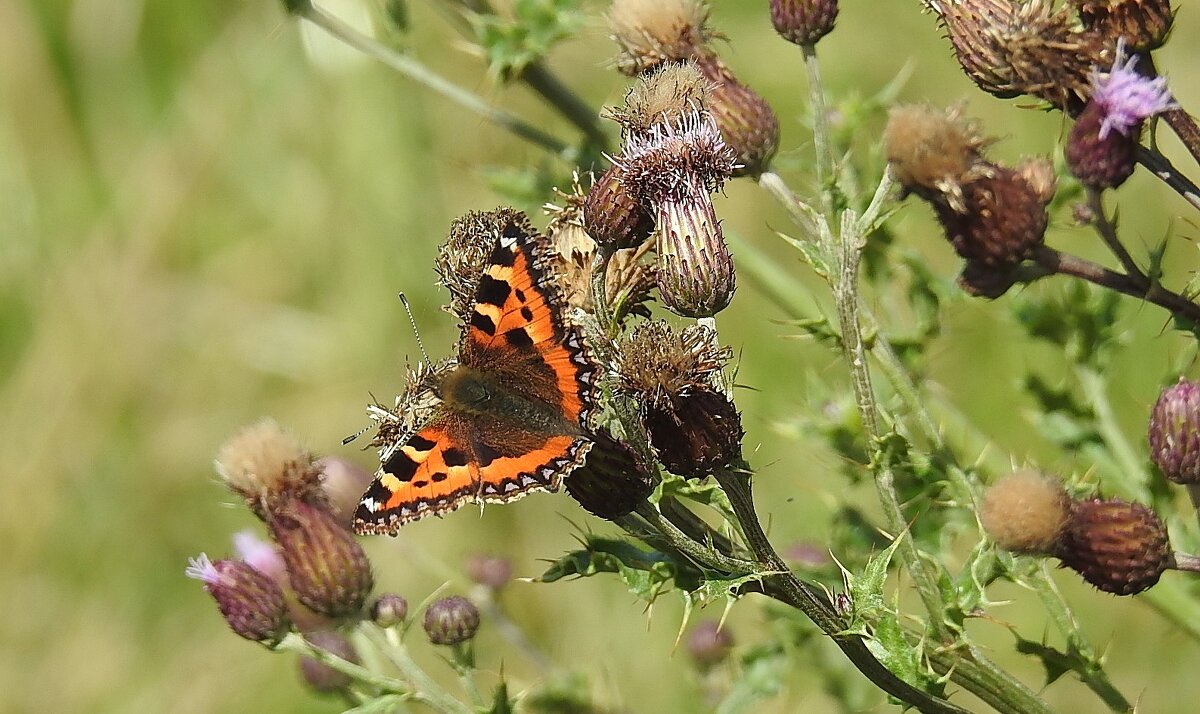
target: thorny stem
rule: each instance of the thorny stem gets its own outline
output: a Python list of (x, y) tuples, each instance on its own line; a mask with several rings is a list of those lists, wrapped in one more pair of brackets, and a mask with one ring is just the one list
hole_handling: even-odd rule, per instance
[(1124, 713), (1133, 711), (1133, 706), (1111, 682), (1104, 671), (1099, 657), (1089, 641), (1080, 634), (1080, 626), (1074, 615), (1067, 606), (1053, 580), (1046, 575), (1044, 562), (1030, 579), (1028, 583), (1038, 595), (1045, 609), (1058, 629), (1067, 639), (1069, 645), (1088, 666), (1085, 672), (1078, 672), (1086, 685), (1115, 712)]
[(568, 146), (513, 114), (490, 105), (477, 95), (457, 86), (410, 57), (396, 52), (365, 35), (331, 14), (305, 0), (294, 0), (295, 13), (357, 50), (379, 61), (402, 74), (520, 137), (556, 155), (566, 154)]
[(1158, 152), (1139, 145), (1136, 149), (1136, 156), (1139, 163), (1195, 207), (1200, 209), (1200, 188), (1175, 168), (1172, 163)]
[(774, 549), (762, 528), (753, 504), (748, 466), (741, 464), (738, 470), (719, 470), (714, 476), (729, 499), (747, 542), (764, 571), (763, 588), (765, 593), (802, 611), (822, 630), (829, 635), (858, 669), (883, 691), (926, 713), (963, 714), (965, 710), (921, 691), (903, 681), (878, 661), (859, 635), (844, 632), (845, 622), (833, 609), (824, 594), (796, 577)]
[(1200, 164), (1200, 128), (1193, 117), (1181, 108), (1174, 108), (1163, 112), (1162, 116), (1196, 161)]
[(1149, 279), (1137, 264), (1117, 235), (1115, 227), (1106, 215), (1100, 191), (1092, 187), (1087, 187), (1087, 204), (1093, 214), (1093, 224), (1097, 232), (1110, 250), (1117, 258), (1128, 275), (1146, 286), (1150, 283)]
[(737, 576), (746, 575), (756, 572), (759, 568), (756, 563), (729, 557), (715, 551), (694, 540), (684, 533), (647, 501), (641, 501), (634, 511), (654, 527), (658, 529), (673, 547), (685, 556), (702, 566)]
[(1125, 274), (1117, 273), (1085, 259), (1058, 251), (1046, 246), (1039, 246), (1032, 257), (1035, 263), (1053, 273), (1073, 276), (1124, 294), (1143, 299), (1166, 309), (1174, 315), (1195, 323), (1200, 323), (1200, 306), (1176, 293), (1166, 290), (1156, 283), (1145, 286), (1135, 278)]

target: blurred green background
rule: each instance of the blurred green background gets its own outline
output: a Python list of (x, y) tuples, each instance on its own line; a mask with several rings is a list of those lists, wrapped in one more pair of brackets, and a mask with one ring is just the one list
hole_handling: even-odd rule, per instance
[[(417, 348), (395, 294), (407, 291), (433, 357), (449, 354), (457, 329), (433, 286), (432, 255), (454, 216), (502, 203), (485, 179), (486, 167), (536, 166), (545, 160), (536, 150), (376, 64), (307, 31), (270, 1), (8, 0), (0, 3), (0, 446), (6, 462), (0, 492), (0, 711), (171, 712), (334, 711), (340, 704), (306, 692), (292, 661), (231, 636), (197, 582), (182, 577), (188, 556), (228, 554), (230, 533), (258, 524), (213, 479), (211, 461), (221, 440), (243, 424), (270, 414), (293, 429), (317, 452), (342, 455), (370, 466), (374, 454), (339, 441), (362, 426), (370, 393), (388, 402)], [(724, 338), (740, 352), (740, 399), (769, 529), (778, 544), (824, 542), (838, 498), (875, 502), (868, 489), (846, 490), (837, 457), (801, 436), (803, 416), (845, 390), (844, 370), (826, 350), (797, 335), (745, 274), (737, 300), (720, 318)], [(515, 583), (503, 595), (512, 616), (562, 669), (586, 672), (601, 703), (624, 711), (691, 711), (703, 706), (702, 687), (675, 639), (682, 608), (666, 597), (649, 613), (613, 577), (550, 585)], [(994, 153), (1003, 160), (1055, 150), (1062, 118), (981, 94), (960, 74), (933, 20), (914, 0), (846, 0), (836, 31), (820, 45), (829, 91), (838, 96), (875, 94), (907, 62), (914, 71), (901, 96), (943, 105), (962, 100), (989, 132), (1005, 138)], [(1018, 378), (1033, 366), (1053, 379), (1062, 357), (1019, 339), (1005, 304), (959, 300), (951, 304), (925, 373), (935, 387), (993, 438), (987, 457), (1079, 473), (1089, 464), (1054, 451), (1032, 431)], [(369, 540), (381, 587), (418, 601), (448, 578), (463, 592), (462, 563), (481, 550), (511, 556), (518, 576), (533, 576), (574, 544), (579, 528), (610, 531), (562, 495), (540, 495), (478, 515), (472, 509), (408, 526), (399, 538)], [(1200, 645), (1175, 632), (1136, 601), (1097, 594), (1066, 573), (1056, 576), (1107, 659), (1116, 682), (1146, 712), (1191, 712), (1200, 698)], [(770, 99), (784, 123), (780, 167), (801, 192), (812, 186), (799, 52), (773, 35), (763, 2), (717, 1), (712, 21), (730, 38), (722, 53), (740, 77)], [(1109, 373), (1120, 419), (1136, 441), (1161, 382), (1193, 349), (1170, 333), (1163, 312), (1127, 299), (1121, 309), (1128, 339)], [(411, 51), (458, 83), (572, 141), (571, 129), (522, 88), (495, 82), (429, 1), (411, 3)], [(1175, 231), (1170, 276), (1179, 285), (1196, 265), (1194, 212), (1140, 173), (1121, 194), (1123, 232), (1139, 256), (1167, 230)], [(597, 1), (582, 35), (554, 50), (550, 66), (596, 109), (620, 100), (627, 82), (614, 71)], [(772, 231), (789, 227), (785, 216), (757, 186), (738, 181), (717, 204), (737, 251), (750, 244), (799, 277), (808, 273)], [(971, 630), (1036, 690), (1043, 679), (1039, 664), (1013, 654), (1007, 622), (1035, 641), (1050, 629), (1028, 593), (999, 586), (995, 597), (1015, 599)], [(1173, 41), (1158, 57), (1184, 107), (1200, 107), (1200, 15), (1184, 6)], [(845, 670), (832, 646), (822, 644), (807, 665), (782, 673), (783, 691), (764, 708), (770, 711), (837, 711), (820, 687), (824, 669)], [(902, 242), (927, 254), (933, 270), (950, 281), (959, 267), (924, 208), (913, 203), (894, 220)], [(479, 656), (484, 670), (505, 672), (517, 692), (540, 675), (485, 627)], [(744, 648), (763, 640), (761, 602), (748, 598), (730, 614), (730, 627)], [(1098, 708), (1074, 680), (1048, 686), (1047, 699), (1065, 712)], [(1093, 236), (1058, 217), (1051, 243), (1100, 258)], [(341, 0), (326, 7), (360, 24), (368, 14), (361, 3)], [(1167, 154), (1188, 165), (1164, 130)], [(434, 672), (448, 669), (423, 654)]]

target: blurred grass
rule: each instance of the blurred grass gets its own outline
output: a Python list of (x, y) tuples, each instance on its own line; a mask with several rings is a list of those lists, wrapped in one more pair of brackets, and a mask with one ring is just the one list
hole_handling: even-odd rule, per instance
[[(187, 556), (225, 552), (232, 531), (255, 524), (212, 480), (211, 459), (220, 441), (238, 426), (268, 413), (295, 429), (315, 450), (373, 461), (339, 439), (362, 426), (369, 393), (389, 399), (415, 346), (394, 294), (408, 292), (434, 357), (449, 352), (457, 328), (437, 307), (430, 259), (453, 216), (497, 205), (480, 167), (540, 162), (536, 152), (372, 63), (303, 36), (275, 3), (214, 0), (202, 3), (14, 0), (0, 4), (0, 448), (9, 461), (0, 484), (0, 710), (76, 712), (331, 711), (338, 703), (313, 698), (299, 684), (291, 661), (230, 637), (199, 585), (181, 576)], [(845, 386), (844, 372), (823, 349), (794, 338), (780, 311), (744, 280), (737, 302), (722, 317), (724, 338), (741, 350), (740, 396), (766, 510), (777, 542), (822, 541), (841, 482), (836, 457), (791, 435), (797, 414)], [(643, 608), (611, 580), (546, 586), (515, 583), (505, 597), (515, 617), (561, 666), (588, 672), (602, 700), (629, 711), (691, 711), (701, 703), (683, 654), (672, 654), (680, 608), (664, 601), (647, 624)], [(831, 93), (873, 94), (908, 60), (915, 66), (903, 97), (945, 104), (966, 98), (968, 113), (1008, 139), (996, 149), (1002, 159), (1052, 150), (1061, 119), (982, 96), (960, 74), (932, 22), (914, 2), (846, 3), (836, 32), (820, 45)], [(1083, 472), (1089, 464), (1065, 462), (1032, 433), (1015, 384), (1025, 369), (1061, 374), (1061, 357), (1017, 341), (1004, 304), (955, 302), (927, 370), (950, 400), (986, 429), (999, 453)], [(606, 529), (562, 496), (542, 495), (512, 506), (411, 525), (400, 538), (370, 541), (382, 586), (419, 600), (478, 549), (502, 552), (528, 577), (569, 547), (578, 528)], [(1187, 712), (1200, 693), (1198, 648), (1133, 602), (1095, 594), (1064, 576), (1061, 581), (1098, 644), (1117, 643), (1108, 657), (1117, 683), (1148, 712)], [(762, 3), (716, 3), (714, 22), (730, 37), (726, 58), (743, 79), (770, 98), (784, 122), (785, 165), (808, 165), (803, 81), (795, 50), (773, 36)], [(1163, 313), (1126, 301), (1130, 341), (1112, 367), (1113, 397), (1134, 440), (1160, 380), (1190, 347), (1165, 333)], [(520, 87), (497, 87), (424, 2), (414, 4), (414, 52), (460, 83), (566, 137), (570, 130)], [(1195, 268), (1194, 223), (1171, 219), (1185, 207), (1141, 174), (1122, 192), (1123, 230), (1135, 243), (1151, 244), (1170, 227), (1182, 237), (1172, 248), (1174, 278)], [(552, 66), (594, 106), (619, 101), (626, 83), (604, 64), (612, 49), (596, 21), (552, 57)], [(730, 232), (801, 275), (805, 271), (767, 228), (788, 229), (786, 218), (756, 187), (734, 183), (718, 206)], [(1185, 107), (1200, 105), (1199, 64), (1196, 13), (1183, 12), (1173, 42), (1159, 57)], [(896, 219), (901, 241), (926, 253), (938, 274), (953, 276), (957, 264), (924, 210), (910, 205)], [(791, 672), (774, 710), (833, 711), (814, 670)], [(1011, 655), (1010, 636), (995, 624), (976, 621), (971, 628), (1034, 687), (1041, 677), (1036, 664)], [(486, 633), (480, 661), (523, 684), (539, 675)], [(739, 640), (752, 645), (762, 615), (750, 600), (731, 616)], [(1035, 639), (1046, 626), (1034, 605), (997, 610)], [(1077, 712), (1081, 687), (1065, 680), (1047, 689), (1050, 702)], [(1053, 240), (1088, 253), (1094, 239), (1063, 225)]]

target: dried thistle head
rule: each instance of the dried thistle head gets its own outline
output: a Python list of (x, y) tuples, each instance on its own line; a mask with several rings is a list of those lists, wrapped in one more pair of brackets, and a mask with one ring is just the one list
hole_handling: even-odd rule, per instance
[(985, 492), (979, 513), (980, 521), (987, 535), (999, 546), (1010, 551), (1019, 553), (1052, 554), (1067, 522), (1072, 500), (1059, 481), (1032, 470), (1021, 470), (1001, 478)]
[(1175, 560), (1165, 525), (1153, 510), (1141, 504), (1115, 500), (1090, 499), (1074, 503), (1056, 554), (1066, 566), (1076, 571), (1086, 581), (1100, 590), (1118, 595), (1133, 595), (1156, 585), (1164, 571), (1175, 566)]
[(707, 5), (700, 0), (614, 0), (608, 14), (608, 19), (613, 38), (621, 49), (615, 63), (619, 70), (628, 76), (635, 76), (662, 63), (688, 59), (716, 36), (706, 27), (709, 13)]
[(901, 105), (891, 109), (884, 134), (884, 150), (895, 176), (905, 190), (928, 199), (941, 195), (953, 207), (963, 211), (962, 185), (988, 173), (980, 152), (994, 141), (982, 135), (976, 123), (963, 119), (960, 106), (939, 110), (923, 105)]
[(584, 224), (584, 207), (588, 196), (582, 190), (576, 173), (569, 193), (556, 190), (562, 205), (548, 203), (542, 208), (551, 218), (546, 231), (554, 274), (559, 285), (560, 293), (572, 307), (576, 307), (590, 313), (594, 311), (594, 307), (591, 281), (597, 246)]
[(1167, 40), (1174, 21), (1174, 11), (1169, 0), (1073, 0), (1083, 24), (1090, 31), (1109, 40), (1113, 45), (1120, 41), (1135, 52), (1147, 52), (1160, 48)]
[(689, 60), (664, 64), (640, 75), (626, 94), (623, 106), (610, 108), (606, 115), (622, 126), (623, 135), (648, 132), (655, 124), (676, 122), (685, 114), (705, 110), (708, 84), (695, 62)]
[(227, 440), (220, 449), (215, 464), (217, 473), (229, 488), (244, 498), (249, 508), (260, 518), (266, 520), (271, 512), (282, 503), (292, 499), (321, 504), (325, 502), (325, 494), (321, 487), (321, 469), (312, 455), (293, 434), (285, 430), (275, 420), (265, 419), (256, 424), (243, 428)]
[[(692, 198), (696, 188), (706, 196), (718, 190), (732, 174), (736, 164), (735, 156), (725, 143), (711, 116), (701, 112), (690, 112), (674, 122), (654, 125), (650, 131), (631, 135), (625, 143), (622, 152), (614, 161), (620, 168), (620, 180), (641, 203), (652, 206), (668, 201)], [(698, 181), (688, 183), (682, 180), (686, 176), (696, 176)]]
[(439, 247), (435, 263), (435, 270), (439, 277), (439, 284), (448, 289), (451, 295), (450, 303), (446, 308), (464, 322), (469, 317), (478, 285), (487, 261), (495, 244), (495, 236), (502, 222), (497, 211), (473, 211), (453, 220), (447, 238)]
[(1110, 62), (1110, 45), (1103, 38), (1080, 27), (1073, 13), (1067, 8), (1055, 8), (1053, 0), (1032, 0), (1023, 3), (1012, 0), (925, 0), (925, 5), (939, 16), (962, 69), (982, 90), (1002, 98), (1010, 98), (1024, 94), (1035, 96), (1068, 113), (1076, 113), (1088, 96), (1090, 68)]
[(677, 396), (685, 396), (698, 388), (714, 388), (714, 380), (732, 357), (732, 350), (717, 343), (715, 331), (698, 323), (678, 331), (665, 321), (654, 320), (640, 323), (626, 339), (621, 342), (616, 352), (614, 369), (617, 390), (642, 402), (656, 403)]

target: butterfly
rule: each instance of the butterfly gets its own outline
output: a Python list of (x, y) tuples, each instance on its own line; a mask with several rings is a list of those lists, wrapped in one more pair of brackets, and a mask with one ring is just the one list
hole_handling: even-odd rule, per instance
[[(524, 214), (511, 208), (493, 211), (495, 242), (478, 282), (473, 303), (466, 312), (457, 357), (423, 371), (393, 411), (377, 407), (374, 418), (380, 421), (380, 468), (357, 508), (352, 527), (360, 534), (396, 534), (403, 524), (431, 515), (441, 515), (470, 502), (509, 502), (536, 490), (556, 491), (563, 478), (582, 465), (593, 442), (586, 435), (590, 415), (596, 408), (600, 370), (578, 327), (568, 320), (567, 305), (557, 287), (548, 241), (533, 228)], [(416, 415), (419, 426), (404, 428)]]

